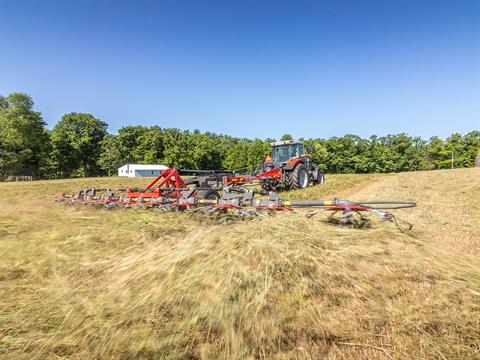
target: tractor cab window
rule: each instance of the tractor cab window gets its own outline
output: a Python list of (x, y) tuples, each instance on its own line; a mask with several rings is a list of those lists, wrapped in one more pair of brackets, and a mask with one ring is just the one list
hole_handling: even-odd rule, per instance
[(287, 145), (282, 145), (273, 147), (272, 152), (272, 157), (274, 162), (277, 163), (287, 162), (289, 160), (293, 158), (298, 157), (304, 154), (304, 149), (303, 144), (291, 144)]
[(283, 146), (279, 146), (273, 147), (272, 152), (272, 157), (274, 162), (277, 163), (284, 162), (288, 161), (289, 157), (288, 145), (281, 145)]
[(290, 159), (293, 158), (299, 157), (304, 154), (304, 148), (303, 144), (291, 144), (293, 145), (289, 145), (290, 154), (289, 155)]

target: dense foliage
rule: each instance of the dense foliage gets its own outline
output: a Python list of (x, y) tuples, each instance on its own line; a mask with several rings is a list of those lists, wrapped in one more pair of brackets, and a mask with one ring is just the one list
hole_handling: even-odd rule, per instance
[[(219, 169), (250, 171), (258, 165), (269, 151), (269, 143), (275, 139), (245, 139), (196, 130), (192, 132), (157, 126), (126, 126), (120, 129), (117, 134), (108, 134), (107, 129), (108, 125), (90, 114), (72, 113), (64, 115), (51, 132), (47, 130), (40, 113), (33, 111), (33, 101), (27, 94), (13, 93), (5, 97), (0, 96), (0, 179), (13, 175), (31, 175), (35, 177), (56, 177), (114, 175), (118, 167), (126, 163), (156, 163), (180, 168)], [(412, 171), (451, 168), (453, 153), (454, 167), (473, 167), (480, 151), (480, 131), (475, 130), (465, 135), (453, 134), (445, 140), (434, 136), (428, 140), (403, 134), (391, 135), (366, 139), (353, 135), (326, 139), (316, 138), (303, 139), (311, 151), (314, 159), (327, 173), (360, 173)], [(280, 139), (292, 139), (291, 135), (285, 134)]]
[(23, 94), (13, 93), (6, 97), (0, 96), (0, 176), (4, 176), (8, 174), (16, 174), (38, 176), (40, 175), (40, 169), (44, 169), (48, 164), (47, 154), (51, 151), (51, 146), (48, 132), (45, 127), (45, 123), (42, 118), (40, 113), (32, 110), (33, 104), (31, 98)]

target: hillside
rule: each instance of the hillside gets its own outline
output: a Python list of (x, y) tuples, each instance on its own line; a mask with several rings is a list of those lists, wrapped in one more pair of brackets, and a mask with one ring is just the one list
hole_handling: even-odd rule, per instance
[(324, 213), (308, 220), (301, 214), (282, 213), (249, 221), (221, 225), (183, 213), (162, 213), (138, 210), (111, 211), (86, 207), (70, 207), (53, 202), (52, 195), (93, 185), (119, 187), (145, 184), (145, 179), (110, 178), (42, 181), (27, 183), (0, 183), (0, 358), (51, 358), (90, 359), (98, 358), (237, 359), (272, 358), (276, 359), (479, 358), (480, 351), (480, 168), (383, 175), (329, 175), (325, 185), (285, 194), (285, 198), (330, 198), (335, 196), (356, 200), (416, 200), (418, 207), (395, 212), (401, 222), (414, 224), (411, 231), (402, 234), (392, 223), (379, 222), (372, 216), (372, 227), (364, 230), (337, 227), (327, 223)]

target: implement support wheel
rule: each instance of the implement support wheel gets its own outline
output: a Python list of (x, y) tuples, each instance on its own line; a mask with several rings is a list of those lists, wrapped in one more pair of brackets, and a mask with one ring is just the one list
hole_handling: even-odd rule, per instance
[(217, 200), (220, 198), (220, 194), (216, 191), (212, 189), (213, 190), (199, 190), (198, 192), (198, 196), (196, 196), (200, 199), (213, 200)]

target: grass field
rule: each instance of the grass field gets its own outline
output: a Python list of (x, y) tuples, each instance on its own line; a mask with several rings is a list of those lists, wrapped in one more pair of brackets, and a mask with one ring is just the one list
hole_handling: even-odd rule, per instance
[(308, 219), (301, 214), (282, 213), (249, 221), (220, 225), (181, 213), (162, 213), (138, 210), (111, 211), (86, 207), (70, 207), (53, 202), (52, 195), (93, 185), (117, 187), (145, 185), (145, 179), (82, 179), (0, 184), (0, 358), (9, 359), (104, 359), (150, 358), (155, 359), (368, 359), (399, 358), (480, 359), (480, 169), (455, 170), (379, 175), (328, 175), (325, 185), (285, 194), (286, 198), (329, 198), (336, 196), (354, 200), (391, 199), (418, 201), (418, 208), (396, 211), (398, 218), (415, 226), (410, 232), (403, 234), (391, 224), (373, 220), (371, 228), (362, 230), (333, 226), (325, 221), (327, 214)]

